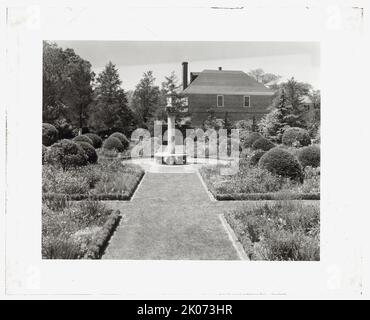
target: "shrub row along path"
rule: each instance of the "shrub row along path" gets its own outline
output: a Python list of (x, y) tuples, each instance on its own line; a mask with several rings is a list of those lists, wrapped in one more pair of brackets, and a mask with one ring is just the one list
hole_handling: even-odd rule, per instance
[(112, 237), (104, 255), (103, 259), (143, 260), (147, 259), (180, 260), (238, 260), (243, 257), (223, 222), (219, 215), (238, 206), (241, 203), (219, 202), (213, 201), (209, 196), (196, 172), (186, 173), (160, 173), (147, 172), (142, 181), (132, 200), (128, 202), (119, 201), (108, 203), (114, 209), (118, 209), (122, 212), (124, 217)]

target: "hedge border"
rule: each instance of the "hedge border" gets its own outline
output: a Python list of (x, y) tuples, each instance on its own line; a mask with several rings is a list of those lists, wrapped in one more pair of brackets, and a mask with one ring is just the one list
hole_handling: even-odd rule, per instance
[(79, 201), (89, 199), (87, 200), (104, 201), (109, 200), (126, 201), (130, 201), (133, 195), (137, 189), (145, 173), (144, 171), (141, 171), (136, 184), (132, 189), (130, 193), (121, 194), (117, 193), (97, 194), (75, 194), (71, 195), (60, 193), (42, 193), (42, 200), (60, 200), (75, 201)]
[(122, 216), (119, 210), (118, 210), (111, 214), (111, 215), (88, 247), (88, 251), (85, 253), (84, 258), (87, 259), (100, 259), (102, 256), (108, 244), (110, 239), (119, 223), (122, 218)]
[(247, 194), (249, 193), (226, 194), (213, 194), (218, 201), (224, 201), (247, 200), (320, 200), (320, 193), (281, 193), (278, 192), (274, 193), (253, 193)]

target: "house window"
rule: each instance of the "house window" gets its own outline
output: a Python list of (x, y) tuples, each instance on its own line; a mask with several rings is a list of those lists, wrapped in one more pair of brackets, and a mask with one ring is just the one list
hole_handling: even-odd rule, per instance
[(250, 96), (244, 96), (244, 107), (250, 107)]
[(217, 107), (223, 107), (224, 105), (224, 96), (220, 95), (218, 95), (217, 98)]

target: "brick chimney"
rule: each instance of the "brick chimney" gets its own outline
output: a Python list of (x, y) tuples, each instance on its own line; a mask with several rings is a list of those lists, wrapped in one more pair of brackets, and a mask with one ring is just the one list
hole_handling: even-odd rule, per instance
[(185, 90), (187, 88), (188, 84), (188, 62), (182, 62), (183, 76), (183, 90)]

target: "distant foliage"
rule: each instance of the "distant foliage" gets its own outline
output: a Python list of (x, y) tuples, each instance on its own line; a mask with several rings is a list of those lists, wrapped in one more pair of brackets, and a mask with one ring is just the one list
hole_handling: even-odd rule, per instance
[(123, 152), (125, 149), (121, 142), (118, 138), (114, 137), (111, 136), (104, 141), (103, 145), (103, 149), (110, 150), (115, 150), (118, 152)]
[(303, 148), (299, 151), (298, 155), (298, 159), (304, 168), (308, 166), (313, 167), (315, 168), (320, 166), (320, 148), (317, 146), (310, 146)]
[(307, 146), (311, 144), (311, 140), (308, 132), (304, 129), (296, 127), (292, 127), (285, 130), (283, 135), (282, 138), (282, 143), (287, 146), (291, 146), (298, 147)]
[(302, 167), (298, 160), (290, 153), (282, 148), (276, 147), (267, 152), (266, 154), (262, 156), (259, 162), (259, 166), (266, 169), (272, 173), (284, 177), (286, 177), (303, 182), (303, 172)]
[(48, 146), (49, 146), (55, 143), (58, 139), (58, 130), (52, 125), (48, 123), (43, 123), (42, 126), (42, 141), (43, 145)]
[(87, 157), (87, 162), (90, 163), (96, 163), (98, 159), (98, 157), (94, 147), (89, 143), (81, 141), (77, 141), (78, 145), (81, 146)]
[(92, 133), (87, 133), (83, 135), (87, 137), (92, 141), (94, 148), (97, 148), (95, 149), (100, 148), (101, 148), (102, 144), (102, 140), (100, 136), (96, 134)]
[(77, 143), (78, 142), (84, 142), (90, 144), (92, 146), (93, 146), (93, 142), (90, 138), (85, 135), (80, 135), (73, 138), (73, 141)]
[(275, 147), (275, 144), (273, 143), (269, 140), (263, 137), (258, 139), (252, 144), (252, 148), (256, 150), (260, 150), (267, 151)]
[(45, 163), (53, 165), (57, 167), (62, 167), (64, 170), (75, 167), (87, 165), (87, 157), (84, 151), (81, 146), (71, 140), (63, 139), (57, 143), (53, 144), (48, 150), (45, 157)]
[(113, 133), (110, 137), (113, 137), (119, 139), (124, 148), (124, 150), (127, 150), (129, 146), (130, 143), (126, 136), (122, 133), (118, 132)]
[(251, 132), (245, 139), (243, 145), (244, 148), (251, 148), (254, 142), (259, 139), (262, 138), (261, 134), (260, 134), (256, 132)]

